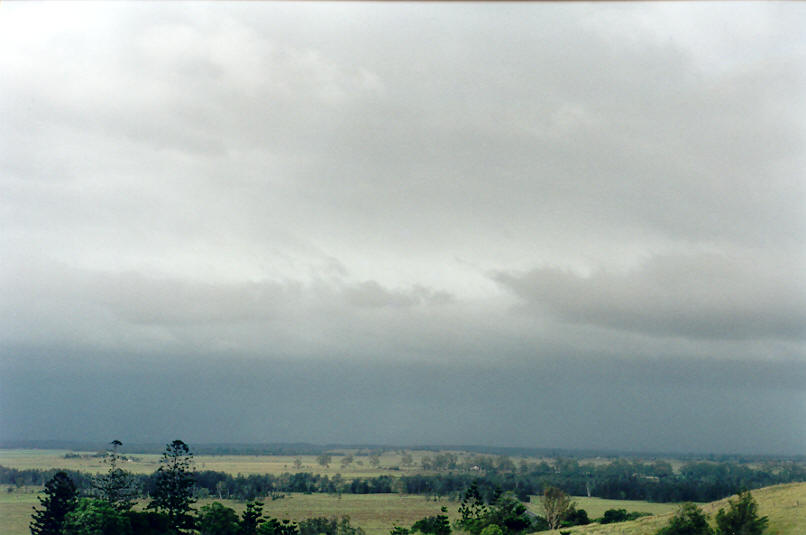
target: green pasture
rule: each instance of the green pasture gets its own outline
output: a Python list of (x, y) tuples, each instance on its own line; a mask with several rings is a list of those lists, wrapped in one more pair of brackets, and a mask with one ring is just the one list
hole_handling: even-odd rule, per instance
[[(792, 483), (753, 490), (752, 494), (759, 505), (759, 514), (769, 518), (769, 525), (764, 535), (806, 535), (806, 483)], [(594, 524), (563, 529), (575, 535), (654, 535), (659, 529), (667, 524), (674, 511), (642, 518), (633, 521), (606, 525)], [(712, 521), (719, 508), (727, 508), (727, 499), (700, 505)], [(629, 510), (641, 510), (641, 508), (623, 507)], [(557, 535), (559, 531), (541, 533)], [(632, 502), (615, 502), (627, 504)]]
[[(340, 474), (346, 479), (353, 479), (357, 477), (376, 477), (382, 475), (396, 475), (422, 472), (420, 465), (422, 457), (430, 453), (420, 451), (410, 452), (415, 463), (409, 467), (402, 466), (400, 453), (394, 452), (387, 452), (380, 456), (380, 463), (378, 467), (371, 466), (368, 457), (355, 455), (355, 451), (335, 450), (354, 454), (354, 461), (345, 467), (340, 464), (343, 456), (333, 455), (329, 467), (320, 466), (315, 455), (284, 456), (264, 455), (198, 455), (194, 457), (197, 470), (208, 470), (224, 472), (234, 475), (241, 474), (269, 474), (278, 475), (282, 473), (308, 472), (331, 476)], [(0, 465), (18, 469), (50, 469), (54, 468), (96, 473), (105, 472), (108, 468), (103, 462), (103, 457), (92, 457), (97, 452), (75, 452), (67, 450), (42, 450), (0, 449)], [(134, 460), (124, 462), (122, 467), (131, 472), (146, 474), (154, 472), (158, 468), (161, 455), (155, 454), (129, 454)], [(296, 468), (295, 459), (301, 460), (301, 466)], [(64, 457), (78, 453), (81, 457)]]

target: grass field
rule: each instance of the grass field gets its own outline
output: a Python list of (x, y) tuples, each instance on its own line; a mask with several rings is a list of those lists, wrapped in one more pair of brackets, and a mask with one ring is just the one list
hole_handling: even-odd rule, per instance
[[(677, 504), (669, 503), (658, 503), (642, 501), (618, 500), (612, 500), (599, 498), (583, 497), (573, 497), (572, 500), (576, 505), (576, 509), (584, 509), (591, 519), (602, 517), (605, 511), (609, 509), (625, 509), (629, 512), (645, 512), (654, 515), (660, 515), (677, 510)], [(538, 496), (531, 496), (531, 501), (527, 506), (528, 509), (538, 514), (542, 514)]]
[[(769, 525), (764, 535), (806, 535), (806, 483), (794, 483), (753, 490), (752, 493), (759, 505), (760, 514), (769, 518)], [(659, 515), (641, 518), (635, 521), (606, 525), (594, 525), (565, 528), (574, 535), (654, 535), (661, 527), (665, 526), (674, 513), (669, 512)], [(728, 500), (726, 499), (702, 505), (702, 509), (712, 520), (719, 508), (726, 508)], [(630, 510), (636, 510), (629, 507), (621, 507)], [(558, 534), (558, 531), (544, 533)]]
[[(205, 455), (194, 456), (197, 470), (211, 470), (235, 474), (280, 474), (284, 472), (309, 472), (331, 476), (339, 473), (348, 480), (358, 477), (375, 477), (381, 475), (421, 472), (419, 467), (422, 457), (429, 452), (411, 452), (415, 465), (411, 467), (401, 467), (401, 457), (398, 453), (386, 452), (380, 458), (380, 464), (377, 468), (370, 465), (367, 456), (354, 456), (354, 462), (346, 467), (341, 466), (340, 461), (343, 457), (334, 455), (328, 468), (318, 465), (316, 456), (306, 455), (295, 456)], [(54, 468), (76, 470), (93, 473), (105, 472), (108, 468), (99, 457), (91, 457), (96, 452), (72, 452), (68, 450), (8, 450), (0, 449), (0, 465), (18, 469), (49, 469)], [(157, 469), (161, 455), (156, 454), (132, 454), (134, 461), (124, 463), (124, 468), (133, 473), (152, 473)], [(65, 458), (66, 454), (79, 453), (82, 457)], [(302, 464), (298, 470), (294, 464), (298, 457)]]

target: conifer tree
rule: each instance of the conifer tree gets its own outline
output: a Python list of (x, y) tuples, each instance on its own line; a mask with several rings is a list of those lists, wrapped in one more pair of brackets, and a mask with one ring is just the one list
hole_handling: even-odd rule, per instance
[(192, 504), (196, 501), (193, 495), (194, 476), (193, 471), (193, 456), (188, 446), (182, 440), (175, 440), (167, 445), (162, 457), (157, 473), (156, 489), (147, 508), (157, 510), (167, 515), (171, 529), (175, 533), (182, 533), (193, 528), (193, 518), (190, 513), (192, 509)]
[(77, 492), (75, 484), (65, 472), (59, 471), (45, 485), (44, 492), (45, 496), (38, 497), (42, 509), (34, 508), (33, 519), (30, 525), (31, 535), (62, 535), (66, 516), (77, 507)]
[(131, 473), (119, 467), (120, 459), (118, 448), (123, 444), (118, 440), (114, 440), (110, 443), (111, 447), (104, 459), (105, 464), (109, 467), (107, 473), (96, 478), (94, 484), (101, 498), (106, 501), (116, 510), (120, 512), (125, 512), (131, 509), (138, 493), (135, 487), (134, 479)]

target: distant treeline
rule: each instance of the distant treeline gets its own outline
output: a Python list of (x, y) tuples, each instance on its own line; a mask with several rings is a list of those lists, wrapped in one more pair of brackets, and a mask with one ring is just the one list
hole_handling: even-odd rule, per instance
[[(487, 498), (501, 491), (511, 491), (524, 501), (531, 495), (541, 494), (547, 486), (557, 487), (569, 494), (615, 499), (642, 500), (657, 502), (712, 501), (732, 495), (743, 489), (753, 489), (776, 484), (806, 480), (806, 466), (792, 462), (765, 463), (757, 467), (737, 463), (689, 462), (676, 472), (665, 462), (644, 463), (622, 459), (601, 465), (582, 464), (572, 459), (560, 459), (552, 463), (521, 463), (520, 468), (509, 466), (499, 470), (494, 466), (474, 467), (470, 470), (458, 470), (448, 466), (438, 473), (344, 479), (338, 474), (331, 476), (303, 472), (274, 475), (235, 475), (213, 471), (199, 471), (195, 473), (195, 493), (199, 496), (248, 500), (290, 492), (349, 494), (402, 493), (457, 498), (471, 483), (476, 482), (481, 493)], [(19, 470), (0, 466), (0, 485), (44, 485), (58, 470)], [(142, 496), (152, 495), (156, 484), (156, 473), (149, 475), (134, 475), (137, 487)], [(92, 488), (92, 475), (84, 472), (66, 471), (81, 492), (90, 493)]]

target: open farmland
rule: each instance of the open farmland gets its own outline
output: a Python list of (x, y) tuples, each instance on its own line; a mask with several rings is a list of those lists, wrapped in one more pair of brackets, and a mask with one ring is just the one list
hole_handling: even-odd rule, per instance
[[(411, 453), (414, 463), (411, 467), (402, 466), (400, 453), (387, 452), (381, 455), (379, 467), (373, 467), (366, 456), (355, 455), (352, 463), (345, 467), (341, 466), (342, 455), (333, 455), (329, 467), (324, 467), (318, 463), (316, 455), (283, 456), (279, 455), (196, 455), (194, 459), (197, 471), (207, 470), (223, 472), (231, 474), (267, 474), (278, 475), (282, 473), (307, 472), (331, 476), (339, 473), (346, 479), (415, 472), (420, 472), (420, 462), (429, 452), (416, 451)], [(45, 470), (54, 468), (94, 473), (105, 472), (108, 468), (103, 462), (102, 456), (95, 456), (96, 452), (75, 452), (68, 450), (0, 449), (0, 465), (11, 468), (21, 469), (38, 469)], [(150, 474), (158, 468), (161, 454), (128, 454), (133, 459), (124, 463), (126, 470), (138, 474)], [(295, 467), (295, 459), (300, 459), (301, 464), (299, 468)]]

